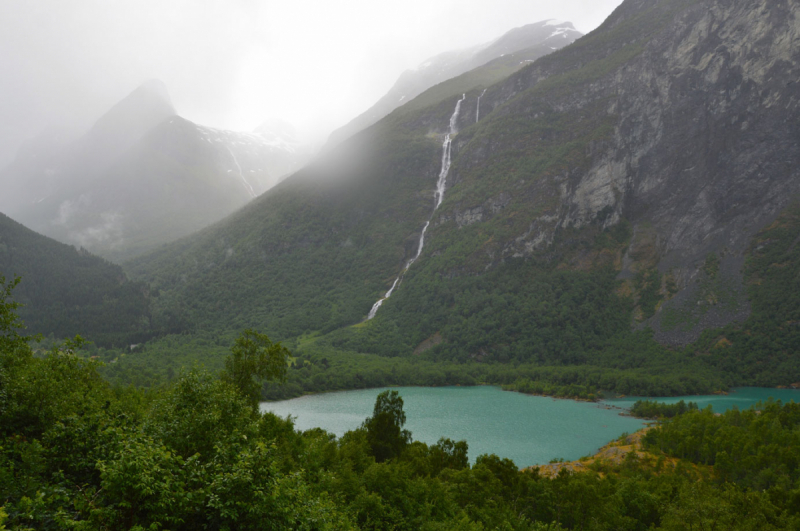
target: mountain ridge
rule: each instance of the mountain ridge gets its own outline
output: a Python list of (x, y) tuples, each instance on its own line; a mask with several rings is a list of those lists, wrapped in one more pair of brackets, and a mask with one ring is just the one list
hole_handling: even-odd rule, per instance
[(22, 305), (18, 312), (28, 326), (25, 333), (51, 335), (58, 339), (73, 337), (78, 334), (103, 346), (127, 347), (130, 343), (141, 342), (155, 335), (150, 322), (150, 295), (146, 285), (129, 281), (122, 268), (88, 252), (56, 241), (33, 231), (0, 213), (0, 273), (8, 284), (20, 275), (21, 281), (12, 294), (14, 300)]
[(14, 190), (13, 201), (4, 201), (0, 208), (34, 229), (64, 242), (84, 247), (115, 261), (120, 261), (197, 230), (226, 216), (304, 164), (312, 155), (300, 142), (266, 124), (256, 133), (240, 133), (197, 125), (177, 115), (163, 83), (153, 80), (143, 84), (106, 112), (86, 134), (69, 144), (50, 145), (42, 140), (33, 144), (10, 166), (3, 171), (2, 177)]
[[(631, 59), (630, 76), (590, 87), (597, 93), (622, 89), (632, 94), (650, 89), (639, 77), (644, 70), (648, 84), (659, 78), (657, 72), (686, 71), (685, 77), (664, 87), (672, 75), (651, 89), (659, 96), (655, 101), (621, 95), (606, 107), (606, 113), (619, 115), (612, 142), (630, 146), (647, 141), (639, 150), (604, 152), (601, 138), (585, 146), (594, 160), (583, 175), (565, 175), (560, 182), (550, 182), (552, 193), (560, 195), (560, 211), (550, 210), (537, 224), (550, 223), (550, 229), (531, 226), (531, 234), (515, 244), (515, 253), (526, 253), (524, 246), (552, 240), (556, 228), (586, 226), (606, 208), (605, 226), (625, 216), (633, 222), (651, 223), (655, 232), (642, 227), (628, 254), (628, 260), (655, 238), (655, 264), (662, 275), (673, 269), (680, 291), (690, 286), (708, 253), (722, 253), (723, 269), (736, 270), (749, 241), (758, 230), (770, 223), (798, 192), (789, 162), (798, 157), (790, 122), (782, 113), (791, 108), (789, 85), (798, 60), (791, 52), (791, 36), (797, 32), (796, 14), (784, 4), (767, 7), (763, 4), (733, 9), (716, 2), (708, 14), (701, 16), (705, 2), (683, 2), (675, 5), (688, 7), (684, 20), (677, 22), (674, 31), (686, 37), (670, 55), (652, 46)], [(528, 84), (541, 96), (548, 94), (548, 84), (559, 86), (543, 69), (552, 58), (546, 58), (503, 85)], [(500, 95), (489, 90), (482, 101), (485, 109), (498, 109), (490, 120), (530, 110), (516, 103), (513, 90)], [(729, 55), (725, 50), (739, 48), (737, 41), (752, 42), (775, 48), (770, 54), (749, 53), (749, 57)], [(718, 18), (730, 24), (713, 48), (702, 42)], [(790, 106), (778, 113), (775, 105), (759, 97), (753, 86), (763, 83), (773, 98), (783, 98)], [(785, 22), (776, 24), (766, 33), (758, 17), (787, 8)], [(560, 112), (581, 107), (580, 97), (569, 100), (556, 96), (551, 100)], [(731, 157), (719, 163), (711, 158), (730, 151), (730, 143), (739, 142), (738, 161)], [(696, 171), (692, 179), (682, 179), (675, 167), (681, 159), (686, 161), (680, 170)], [(773, 139), (766, 147), (748, 140), (753, 134)], [(705, 109), (705, 113), (685, 126), (690, 109)], [(771, 178), (752, 179), (753, 174), (772, 166)], [(719, 196), (712, 201), (702, 187), (711, 185)], [(722, 114), (739, 125), (733, 129), (714, 114)], [(761, 80), (749, 78), (745, 59)], [(669, 145), (669, 155), (660, 154), (659, 145)], [(697, 338), (699, 329), (685, 337), (683, 342)], [(454, 184), (462, 178), (456, 162)], [(466, 139), (462, 136), (455, 149), (465, 148)], [(577, 50), (573, 47), (559, 53), (562, 57)], [(700, 18), (693, 25), (685, 22), (691, 16)], [(625, 46), (608, 57), (625, 53)], [(621, 27), (613, 18), (607, 24)], [(679, 103), (671, 107), (671, 96)], [(749, 198), (752, 209), (743, 204)]]
[(444, 52), (428, 59), (419, 65), (416, 69), (403, 72), (388, 93), (379, 99), (372, 107), (332, 133), (329, 138), (329, 143), (336, 144), (380, 120), (397, 108), (413, 100), (422, 93), (434, 86), (478, 68), (492, 61), (517, 53), (521, 56), (511, 64), (507, 64), (501, 73), (493, 75), (490, 80), (497, 81), (524, 63), (532, 61), (554, 50), (569, 44), (582, 35), (570, 22), (563, 22), (550, 19), (512, 29), (493, 41), (460, 50)]
[[(599, 29), (570, 46), (538, 60), (484, 91), (479, 86), (467, 92), (453, 144), (453, 162), (444, 201), (431, 224), (423, 253), (372, 322), (359, 324), (417, 250), (420, 232), (433, 207), (433, 186), (441, 164), (441, 136), (459, 98), (456, 80), (428, 90), (434, 95), (450, 89), (449, 97), (419, 95), (431, 105), (407, 105), (342, 144), (341, 152), (332, 152), (235, 215), (181, 244), (179, 256), (168, 248), (125, 265), (133, 275), (161, 289), (160, 307), (187, 313), (188, 321), (218, 327), (255, 326), (281, 340), (313, 333), (329, 334), (328, 345), (349, 351), (408, 356), (432, 337), (440, 338), (423, 356), (435, 359), (491, 361), (540, 359), (544, 362), (587, 363), (614, 342), (636, 341), (629, 328), (653, 327), (665, 343), (695, 341), (708, 325), (721, 326), (748, 316), (741, 266), (751, 237), (789, 203), (794, 184), (790, 174), (777, 177), (783, 189), (754, 200), (751, 210), (735, 217), (752, 225), (753, 213), (762, 218), (725, 251), (715, 242), (680, 230), (682, 215), (692, 224), (696, 214), (669, 210), (697, 197), (698, 177), (683, 181), (673, 169), (682, 159), (715, 160), (729, 148), (717, 143), (706, 153), (687, 149), (686, 141), (698, 145), (715, 130), (706, 122), (693, 125), (681, 117), (705, 108), (705, 93), (717, 95), (724, 64), (710, 77), (696, 65), (710, 65), (720, 45), (733, 46), (732, 36), (767, 9), (762, 3), (750, 10), (711, 0), (654, 2), (624, 2)], [(796, 10), (783, 2), (770, 8), (787, 11), (781, 21), (774, 22), (763, 46), (788, 42)], [(650, 189), (686, 190), (679, 203), (667, 202), (663, 215)], [(769, 114), (741, 132), (743, 140), (772, 122), (790, 124)], [(657, 72), (666, 76), (662, 100), (650, 100)], [(749, 155), (761, 161), (771, 159), (781, 142)], [(690, 258), (673, 268), (668, 260), (676, 249)], [(710, 234), (727, 223), (724, 215), (699, 233)], [(768, 54), (754, 54), (756, 68), (775, 60)], [(777, 138), (792, 138), (785, 125), (769, 133)], [(591, 293), (592, 312), (575, 303)], [(716, 304), (694, 304), (697, 291)], [(679, 230), (672, 244), (660, 231)], [(713, 279), (709, 274), (715, 259), (721, 262)], [(657, 324), (671, 313), (671, 328)], [(558, 328), (575, 331), (559, 340)], [(214, 309), (196, 302), (214, 299)], [(484, 330), (483, 337), (473, 337), (470, 329)], [(480, 120), (476, 122), (478, 96), (481, 100)], [(779, 98), (789, 94), (776, 83)], [(727, 71), (743, 68), (734, 60)]]

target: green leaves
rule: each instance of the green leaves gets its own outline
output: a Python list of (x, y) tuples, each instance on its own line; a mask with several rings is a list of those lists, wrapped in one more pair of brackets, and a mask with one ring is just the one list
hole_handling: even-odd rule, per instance
[(64, 346), (55, 348), (43, 358), (33, 357), (29, 352), (24, 356), (17, 358), (14, 364), (6, 368), (7, 378), (0, 378), (5, 396), (4, 406), (0, 412), (0, 434), (22, 433), (33, 436), (39, 436), (60, 419), (94, 410), (110, 399), (110, 389), (96, 371), (97, 363), (78, 357), (71, 350), (77, 343), (67, 342)]
[(215, 456), (219, 447), (226, 447), (238, 438), (246, 437), (256, 430), (256, 413), (246, 399), (233, 386), (210, 375), (193, 369), (185, 374), (166, 392), (164, 396), (156, 401), (144, 426), (146, 432), (163, 443), (174, 452), (185, 458), (198, 454), (201, 461), (209, 461)]
[(377, 396), (372, 417), (367, 418), (362, 425), (367, 433), (367, 438), (373, 454), (377, 462), (382, 462), (399, 456), (411, 439), (411, 433), (407, 430), (401, 429), (407, 420), (403, 409), (403, 401), (397, 391), (384, 391)]
[(200, 486), (191, 484), (192, 468), (197, 468), (197, 460), (193, 458), (186, 460), (151, 438), (140, 434), (119, 432), (118, 437), (121, 446), (109, 461), (98, 464), (107, 507), (102, 519), (112, 527), (131, 527), (137, 525), (147, 526), (154, 521), (171, 527), (184, 522), (187, 514), (198, 507), (192, 507), (193, 496), (191, 490)]
[(225, 369), (222, 376), (223, 380), (231, 384), (247, 398), (253, 407), (256, 407), (261, 395), (261, 380), (266, 379), (271, 380), (276, 379), (284, 381), (290, 352), (279, 343), (273, 344), (267, 336), (247, 328), (236, 340), (230, 356), (225, 360)]
[(12, 299), (11, 292), (21, 281), (21, 277), (16, 277), (12, 280), (6, 281), (6, 278), (0, 273), (0, 354), (7, 354), (20, 348), (25, 346), (26, 342), (29, 338), (20, 335), (19, 331), (24, 329), (24, 325), (15, 311), (21, 306), (20, 304)]
[(716, 472), (721, 480), (734, 482), (744, 487), (760, 490), (773, 488), (790, 489), (800, 487), (800, 455), (797, 450), (800, 445), (800, 405), (792, 402), (783, 405), (770, 401), (758, 407), (743, 411), (730, 410), (719, 416), (715, 416), (709, 407), (703, 410), (690, 410), (665, 422), (659, 429), (650, 431), (645, 439), (650, 448), (658, 448), (668, 454), (715, 467)]

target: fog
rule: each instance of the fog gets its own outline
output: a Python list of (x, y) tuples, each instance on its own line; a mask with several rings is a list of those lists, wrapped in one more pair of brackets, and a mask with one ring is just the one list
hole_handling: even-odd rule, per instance
[(294, 0), (282, 2), (249, 0), (3, 0), (0, 9), (0, 167), (10, 162), (22, 141), (53, 125), (85, 129), (111, 106), (147, 79), (158, 78), (166, 84), (179, 115), (207, 126), (249, 131), (268, 119), (283, 119), (318, 140), (366, 109), (390, 88), (400, 73), (441, 52), (491, 40), (514, 27), (550, 18), (571, 21), (584, 34), (598, 26), (622, 0), (407, 0), (402, 2)]

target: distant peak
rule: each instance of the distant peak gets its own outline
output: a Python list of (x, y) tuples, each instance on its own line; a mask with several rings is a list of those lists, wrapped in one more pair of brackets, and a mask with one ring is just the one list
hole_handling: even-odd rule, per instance
[(512, 29), (509, 33), (524, 31), (535, 30), (545, 28), (550, 28), (555, 29), (577, 31), (577, 30), (572, 22), (558, 19), (549, 19), (529, 24)]
[(98, 121), (94, 127), (105, 127), (104, 123), (115, 122), (120, 120), (144, 123), (148, 122), (152, 126), (169, 116), (177, 114), (173, 105), (165, 84), (158, 80), (153, 79), (143, 83), (107, 111)]
[(171, 114), (176, 114), (171, 99), (169, 92), (165, 83), (158, 79), (151, 79), (145, 81), (125, 99), (143, 100), (149, 103), (159, 103), (166, 106), (172, 110)]
[(543, 21), (543, 25), (550, 26), (568, 26), (572, 28), (574, 28), (572, 22), (564, 21), (556, 19), (549, 19), (545, 21)]
[(162, 81), (158, 79), (150, 79), (143, 82), (137, 89), (146, 92), (163, 100), (171, 103), (171, 99), (166, 84)]
[(167, 118), (177, 114), (171, 100), (165, 84), (158, 80), (147, 80), (107, 111), (95, 124), (89, 134), (103, 144), (107, 150), (119, 152), (140, 138), (148, 131)]
[(266, 138), (271, 137), (275, 137), (282, 138), (289, 141), (297, 141), (298, 135), (297, 129), (289, 123), (280, 119), (268, 119), (256, 128), (253, 132)]
[(111, 108), (100, 121), (123, 118), (138, 121), (145, 120), (154, 124), (169, 116), (177, 114), (171, 100), (167, 87), (161, 80), (151, 79), (141, 84), (133, 91)]

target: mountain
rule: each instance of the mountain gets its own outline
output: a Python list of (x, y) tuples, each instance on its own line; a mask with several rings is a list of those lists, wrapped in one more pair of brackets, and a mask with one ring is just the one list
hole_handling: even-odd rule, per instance
[(266, 147), (271, 148), (268, 164), (271, 175), (276, 176), (278, 180), (284, 179), (298, 170), (312, 159), (316, 150), (310, 141), (299, 132), (294, 126), (282, 120), (272, 119), (264, 122), (254, 129), (253, 133), (262, 143)]
[[(788, 0), (733, 3), (721, 0), (625, 0), (598, 30), (487, 87), (460, 92), (468, 73), (438, 85), (325, 155), (219, 224), (125, 265), (131, 274), (161, 291), (153, 314), (182, 314), (190, 328), (208, 330), (260, 329), (277, 339), (293, 339), (300, 348), (479, 363), (533, 363), (543, 366), (636, 369), (651, 383), (682, 370), (662, 391), (678, 392), (705, 370), (725, 372), (717, 383), (783, 384), (800, 379), (798, 318), (800, 265), (794, 243), (800, 236), (798, 198), (798, 48), (793, 46), (800, 7)], [(630, 389), (630, 382), (603, 383), (602, 373), (583, 370), (561, 374), (569, 384), (589, 377), (600, 388)], [(443, 162), (449, 163), (441, 206), (435, 208)], [(374, 304), (392, 290), (372, 320), (366, 319)]]
[(513, 29), (493, 41), (466, 49), (442, 53), (423, 62), (417, 69), (405, 71), (386, 95), (365, 112), (331, 134), (330, 141), (335, 144), (372, 125), (402, 105), (409, 102), (431, 87), (491, 62), (495, 61), (488, 70), (491, 78), (482, 81), (487, 86), (503, 78), (536, 59), (570, 44), (582, 35), (571, 23), (554, 20), (546, 20)]
[(57, 131), (46, 131), (24, 144), (13, 163), (0, 172), (0, 179), (11, 192), (0, 199), (0, 210), (29, 222), (29, 211), (46, 198), (69, 194), (70, 190), (87, 186), (97, 174), (133, 145), (148, 131), (167, 118), (174, 115), (175, 111), (162, 83), (155, 81), (148, 81), (119, 102), (97, 121), (93, 128), (86, 134), (69, 136)]
[(272, 186), (287, 174), (299, 168), (311, 155), (286, 127), (273, 130), (269, 124), (252, 133), (225, 131), (195, 124), (178, 116), (162, 83), (153, 81), (141, 86), (102, 116), (86, 134), (73, 142), (54, 146), (42, 139), (32, 143), (0, 177), (13, 191), (0, 204), (0, 208), (32, 228), (58, 240), (83, 247), (113, 260), (119, 261), (198, 230), (226, 216)]
[(18, 311), (28, 328), (24, 333), (54, 335), (57, 340), (78, 334), (103, 346), (126, 346), (130, 343), (143, 341), (152, 335), (150, 328), (150, 296), (146, 285), (129, 281), (120, 267), (81, 249), (66, 245), (32, 231), (0, 213), (0, 273), (8, 283), (18, 276), (22, 277), (21, 283), (12, 291), (12, 298), (23, 305)]
[(94, 164), (100, 170), (137, 142), (155, 126), (176, 113), (167, 89), (163, 82), (156, 80), (151, 80), (144, 83), (113, 107), (97, 120), (84, 139), (86, 150), (91, 150), (91, 155), (84, 158)]

